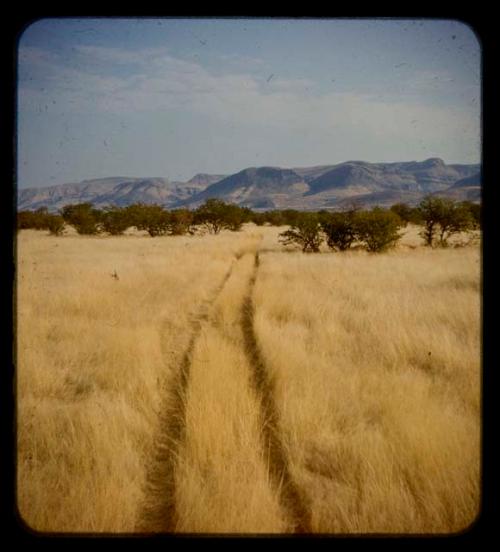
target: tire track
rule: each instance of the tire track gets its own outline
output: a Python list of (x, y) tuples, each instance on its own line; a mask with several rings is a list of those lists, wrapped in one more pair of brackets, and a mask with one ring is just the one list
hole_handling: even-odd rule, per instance
[(185, 437), (185, 416), (186, 404), (185, 399), (189, 381), (192, 358), (196, 342), (201, 332), (203, 324), (208, 321), (210, 310), (225, 286), (233, 271), (236, 262), (242, 257), (238, 252), (233, 259), (223, 279), (210, 298), (205, 302), (193, 323), (191, 337), (178, 369), (169, 384), (165, 401), (161, 408), (159, 422), (160, 432), (155, 443), (153, 457), (147, 469), (145, 492), (146, 497), (137, 526), (140, 532), (175, 532), (177, 523), (176, 506), (176, 491), (175, 472), (179, 447)]
[(264, 450), (268, 450), (270, 476), (281, 492), (280, 497), (282, 506), (292, 521), (296, 533), (311, 533), (310, 514), (305, 504), (305, 498), (295, 483), (289, 470), (286, 454), (279, 430), (279, 414), (274, 399), (274, 386), (268, 375), (263, 357), (254, 330), (254, 316), (253, 293), (259, 266), (259, 255), (257, 251), (254, 258), (254, 270), (249, 282), (247, 295), (242, 306), (242, 312), (241, 323), (244, 340), (245, 352), (252, 370), (251, 378), (254, 389), (260, 399), (263, 428)]

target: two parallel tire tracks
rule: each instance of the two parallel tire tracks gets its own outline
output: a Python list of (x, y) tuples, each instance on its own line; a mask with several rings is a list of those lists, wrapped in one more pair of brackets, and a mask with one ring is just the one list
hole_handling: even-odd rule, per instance
[[(189, 385), (193, 353), (204, 324), (209, 322), (211, 309), (224, 289), (242, 255), (235, 256), (229, 269), (210, 299), (206, 301), (193, 325), (191, 338), (173, 380), (170, 384), (168, 393), (160, 415), (160, 424), (161, 430), (157, 438), (154, 454), (147, 471), (146, 502), (141, 512), (141, 518), (138, 524), (139, 530), (154, 533), (176, 533), (178, 518), (176, 507), (176, 495), (180, 490), (176, 488), (176, 470), (180, 447), (186, 438), (185, 432), (186, 398)], [(254, 330), (254, 316), (253, 293), (259, 267), (259, 254), (255, 251), (253, 267), (248, 280), (245, 297), (241, 306), (240, 322), (243, 339), (244, 353), (251, 368), (251, 385), (260, 405), (263, 426), (261, 437), (263, 450), (268, 451), (268, 461), (270, 482), (276, 487), (280, 489), (279, 498), (281, 506), (295, 533), (310, 533), (310, 521), (303, 494), (294, 482), (289, 469), (286, 455), (279, 428), (279, 415), (274, 399), (274, 386), (268, 375), (262, 354)]]

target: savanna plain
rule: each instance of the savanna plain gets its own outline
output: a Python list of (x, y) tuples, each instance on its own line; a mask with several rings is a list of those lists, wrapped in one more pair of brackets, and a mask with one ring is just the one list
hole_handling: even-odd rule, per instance
[(17, 506), (22, 520), (35, 531), (63, 533), (338, 533), (454, 533), (468, 528), (480, 510), (481, 360), (481, 298), (480, 249), (477, 241), (461, 247), (427, 248), (410, 225), (396, 249), (376, 255), (360, 250), (307, 254), (278, 242), (279, 228), (246, 225), (240, 232), (152, 238), (132, 231), (120, 237), (50, 236), (43, 231), (23, 230), (17, 235), (16, 348)]

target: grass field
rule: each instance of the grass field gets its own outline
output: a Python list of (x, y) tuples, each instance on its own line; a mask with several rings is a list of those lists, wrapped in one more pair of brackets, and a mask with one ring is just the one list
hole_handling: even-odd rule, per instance
[(480, 251), (476, 242), (460, 248), (432, 249), (422, 247), (415, 228), (409, 228), (398, 249), (379, 255), (363, 252), (305, 254), (277, 242), (278, 228), (247, 226), (239, 233), (151, 238), (131, 232), (123, 237), (47, 236), (45, 232), (22, 230), (17, 237), (17, 492), (19, 513), (31, 529), (56, 532), (315, 533), (450, 533), (466, 528), (478, 513), (480, 497)]

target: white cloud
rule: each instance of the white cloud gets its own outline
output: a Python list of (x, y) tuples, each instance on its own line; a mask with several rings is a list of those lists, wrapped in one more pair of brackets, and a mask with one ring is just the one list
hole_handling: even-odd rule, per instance
[[(407, 87), (419, 93), (407, 96), (402, 95), (395, 101), (379, 94), (333, 93), (320, 94), (313, 81), (306, 79), (285, 79), (275, 75), (270, 79), (242, 73), (215, 75), (199, 64), (174, 57), (165, 49), (146, 49), (138, 51), (92, 46), (77, 46), (77, 54), (86, 62), (76, 67), (68, 66), (59, 55), (34, 48), (21, 48), (20, 59), (24, 75), (32, 74), (45, 83), (43, 91), (23, 80), (20, 87), (20, 108), (42, 109), (52, 97), (60, 111), (131, 113), (168, 111), (184, 108), (197, 113), (208, 114), (214, 119), (235, 125), (297, 133), (311, 132), (326, 136), (333, 131), (343, 134), (351, 140), (394, 143), (419, 140), (428, 144), (430, 148), (450, 141), (459, 136), (464, 143), (479, 136), (479, 111), (461, 111), (450, 106), (440, 107), (421, 101), (428, 89), (448, 76), (421, 71), (408, 80)], [(125, 64), (134, 64), (138, 67), (134, 73), (124, 73), (115, 70)]]
[(221, 54), (217, 57), (225, 62), (233, 62), (238, 64), (262, 66), (265, 62), (263, 59), (251, 56), (247, 56), (239, 54), (232, 53), (228, 54)]
[(153, 59), (167, 53), (166, 48), (154, 48), (138, 50), (127, 50), (119, 48), (84, 45), (79, 45), (74, 47), (75, 52), (92, 63), (98, 62), (120, 64), (137, 64), (144, 65), (148, 63)]

